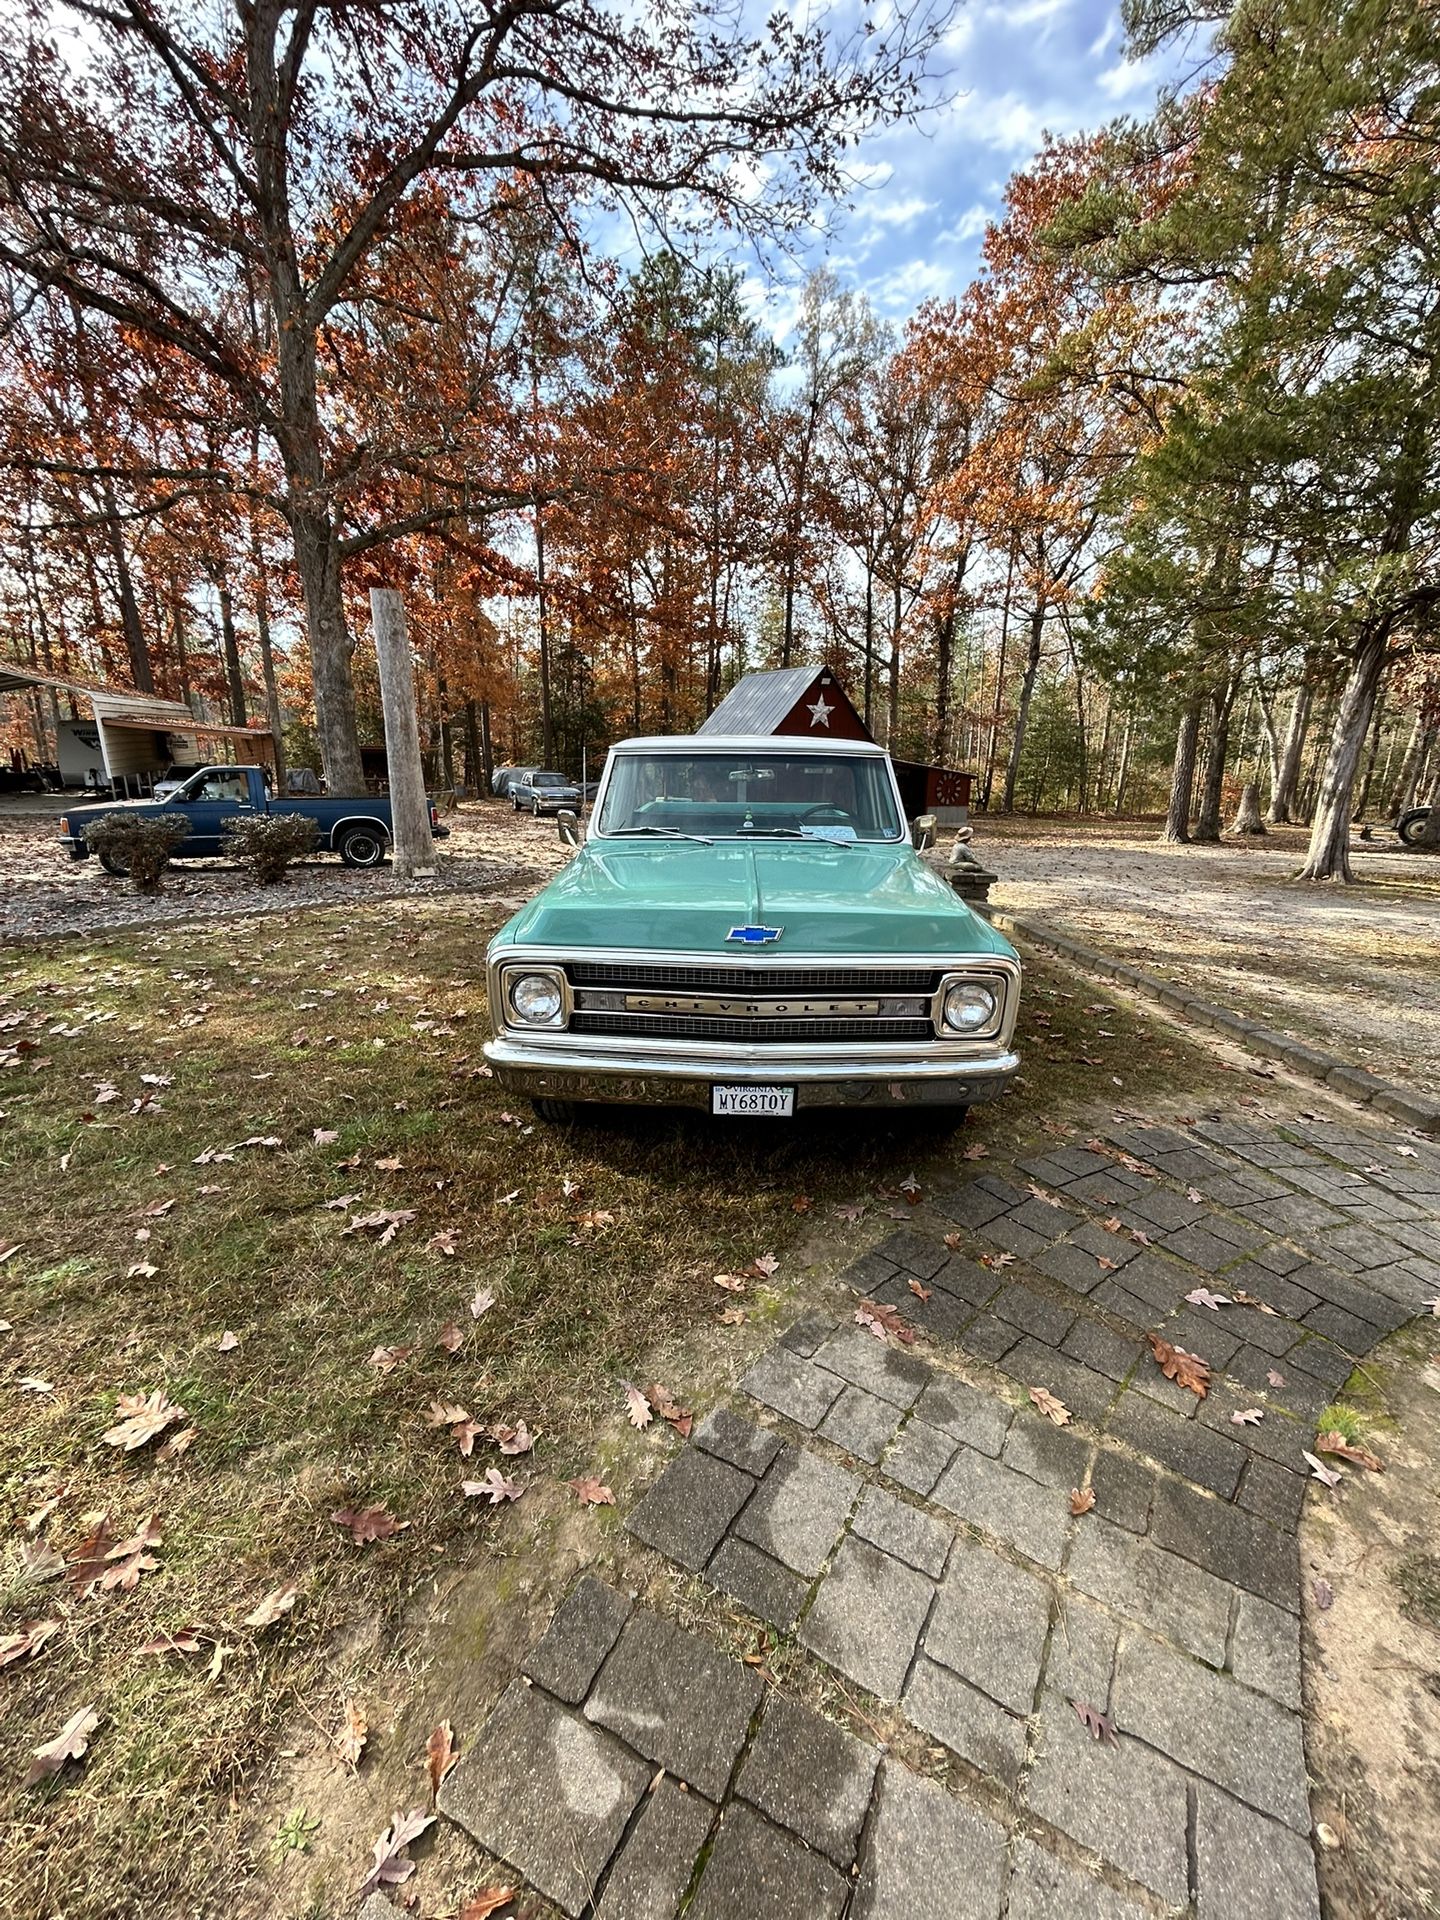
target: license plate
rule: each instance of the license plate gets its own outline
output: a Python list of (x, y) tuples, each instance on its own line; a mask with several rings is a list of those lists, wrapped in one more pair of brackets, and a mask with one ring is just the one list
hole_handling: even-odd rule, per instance
[(712, 1090), (711, 1113), (716, 1116), (773, 1117), (792, 1117), (794, 1112), (795, 1089), (791, 1087), (755, 1085), (713, 1085)]

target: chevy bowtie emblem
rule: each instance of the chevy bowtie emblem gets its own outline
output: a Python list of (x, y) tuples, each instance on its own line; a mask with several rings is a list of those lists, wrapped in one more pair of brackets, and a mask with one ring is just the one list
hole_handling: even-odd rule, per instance
[(777, 941), (783, 933), (783, 927), (752, 926), (733, 927), (727, 935), (727, 941), (748, 944), (763, 944)]

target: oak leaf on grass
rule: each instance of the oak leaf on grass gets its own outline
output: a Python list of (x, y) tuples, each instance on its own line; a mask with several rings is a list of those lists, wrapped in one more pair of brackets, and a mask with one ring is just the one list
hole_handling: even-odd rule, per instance
[(353, 1699), (347, 1698), (343, 1705), (341, 1726), (332, 1739), (339, 1761), (353, 1773), (357, 1769), (368, 1737), (368, 1724), (361, 1709)]
[(1316, 1452), (1346, 1459), (1360, 1465), (1372, 1472), (1383, 1472), (1383, 1464), (1379, 1458), (1361, 1443), (1348, 1440), (1344, 1434), (1338, 1431), (1327, 1431), (1318, 1436), (1315, 1444)]
[(120, 1419), (101, 1436), (104, 1443), (130, 1452), (146, 1444), (170, 1425), (185, 1417), (185, 1408), (171, 1402), (161, 1388), (146, 1395), (121, 1393), (117, 1401), (115, 1411)]
[(441, 1722), (432, 1730), (427, 1743), (427, 1767), (430, 1783), (432, 1803), (437, 1795), (441, 1784), (458, 1759), (458, 1755), (451, 1723), (447, 1720)]
[(90, 1738), (99, 1724), (100, 1715), (93, 1703), (78, 1710), (54, 1738), (33, 1750), (33, 1759), (23, 1783), (26, 1788), (59, 1773), (69, 1761), (80, 1761), (87, 1752)]
[(333, 1523), (349, 1531), (354, 1542), (363, 1546), (387, 1539), (411, 1526), (410, 1521), (398, 1521), (382, 1503), (361, 1508), (343, 1507), (330, 1515)]
[(631, 1425), (638, 1430), (642, 1430), (651, 1423), (653, 1416), (652, 1409), (645, 1395), (633, 1384), (622, 1379), (621, 1383), (626, 1403), (627, 1417)]
[(487, 1468), (483, 1480), (462, 1482), (462, 1491), (467, 1498), (485, 1497), (493, 1507), (504, 1501), (518, 1500), (526, 1490), (525, 1484), (507, 1478), (494, 1466)]
[(566, 1483), (581, 1502), (587, 1505), (615, 1505), (615, 1500), (612, 1490), (601, 1482), (596, 1475), (585, 1475), (571, 1480)]
[(299, 1582), (290, 1582), (267, 1594), (244, 1620), (243, 1625), (256, 1630), (262, 1630), (273, 1624), (292, 1609), (299, 1592)]
[(491, 1886), (482, 1889), (465, 1902), (457, 1916), (457, 1920), (488, 1920), (515, 1899), (517, 1891), (516, 1887), (503, 1887)]

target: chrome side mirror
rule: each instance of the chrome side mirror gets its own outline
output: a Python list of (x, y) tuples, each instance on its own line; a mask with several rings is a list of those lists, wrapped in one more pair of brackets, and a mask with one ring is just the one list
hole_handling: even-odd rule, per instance
[(560, 809), (557, 814), (557, 832), (561, 843), (568, 846), (577, 846), (581, 844), (581, 836), (576, 812), (571, 809)]
[(917, 817), (912, 824), (911, 837), (915, 849), (920, 852), (927, 851), (935, 845), (937, 828), (937, 821), (935, 815), (923, 815)]

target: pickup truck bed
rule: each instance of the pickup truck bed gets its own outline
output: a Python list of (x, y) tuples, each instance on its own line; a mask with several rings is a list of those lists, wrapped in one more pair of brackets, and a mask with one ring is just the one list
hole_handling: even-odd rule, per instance
[[(199, 769), (178, 792), (162, 800), (104, 803), (68, 808), (60, 823), (62, 840), (73, 859), (87, 858), (86, 828), (101, 818), (121, 813), (183, 817), (188, 829), (173, 858), (212, 858), (222, 852), (222, 835), (230, 822), (253, 813), (296, 814), (315, 822), (320, 850), (336, 851), (348, 866), (366, 868), (382, 866), (392, 835), (391, 804), (387, 796), (267, 796), (262, 769), (254, 766), (216, 766)], [(449, 836), (430, 805), (431, 836), (438, 840)]]

